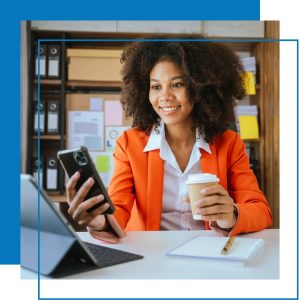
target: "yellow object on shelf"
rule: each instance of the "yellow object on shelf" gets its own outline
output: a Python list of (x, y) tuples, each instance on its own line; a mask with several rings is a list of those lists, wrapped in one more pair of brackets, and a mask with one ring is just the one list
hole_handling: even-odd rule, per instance
[(254, 74), (251, 72), (244, 72), (243, 79), (244, 86), (246, 95), (254, 95), (256, 94), (255, 83)]
[(245, 140), (248, 139), (258, 139), (259, 137), (259, 133), (257, 116), (245, 116), (242, 115), (238, 116), (239, 123), (240, 133), (241, 138)]

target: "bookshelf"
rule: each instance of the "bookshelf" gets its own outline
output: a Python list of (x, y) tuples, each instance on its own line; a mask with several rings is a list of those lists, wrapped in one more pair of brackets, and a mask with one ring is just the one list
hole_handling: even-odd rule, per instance
[[(256, 95), (250, 97), (250, 104), (258, 105), (259, 113), (259, 129), (260, 135), (259, 140), (246, 140), (247, 144), (254, 148), (257, 156), (259, 185), (265, 194), (271, 206), (274, 220), (274, 228), (279, 228), (279, 43), (255, 39), (247, 39), (246, 43), (241, 36), (240, 41), (234, 37), (226, 37), (224, 42), (235, 51), (247, 51), (257, 58), (258, 74), (256, 88)], [(120, 93), (121, 87), (121, 81), (91, 81), (69, 80), (67, 75), (68, 69), (67, 48), (90, 48), (91, 44), (85, 42), (73, 43), (65, 41), (55, 43), (61, 46), (60, 78), (52, 79), (41, 78), (40, 82), (41, 92), (46, 98), (54, 95), (56, 100), (60, 101), (61, 116), (66, 116), (66, 101), (70, 93)], [(33, 130), (34, 116), (31, 101), (35, 99), (38, 82), (34, 75), (35, 46), (38, 39), (45, 38), (62, 40), (75, 39), (111, 38), (128, 39), (149, 35), (138, 33), (117, 33), (46, 31), (34, 30), (30, 29), (30, 54), (29, 69), (30, 73), (29, 88), (29, 97), (30, 107), (28, 116), (27, 159), (26, 172), (33, 173), (32, 157), (36, 155), (38, 136)], [(60, 117), (60, 134), (42, 134), (40, 138), (41, 156), (55, 156), (58, 150), (66, 147), (66, 121), (65, 117)], [(65, 198), (64, 193), (64, 184), (65, 180), (63, 171), (59, 166), (58, 181), (58, 187), (56, 191), (49, 191), (52, 198), (63, 206)], [(279, 39), (279, 22), (273, 21), (266, 21), (264, 26), (265, 34), (264, 39)], [(105, 42), (92, 45), (94, 48), (109, 49), (122, 49), (123, 42)], [(225, 41), (233, 38), (236, 42)], [(224, 41), (224, 37), (216, 36)], [(66, 211), (66, 207), (63, 207), (62, 211)]]

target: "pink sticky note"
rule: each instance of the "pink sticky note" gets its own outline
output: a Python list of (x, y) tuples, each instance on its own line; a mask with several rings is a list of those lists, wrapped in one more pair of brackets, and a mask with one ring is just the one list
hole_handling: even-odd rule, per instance
[(123, 118), (122, 107), (120, 101), (105, 101), (104, 104), (105, 121), (105, 125), (122, 125)]

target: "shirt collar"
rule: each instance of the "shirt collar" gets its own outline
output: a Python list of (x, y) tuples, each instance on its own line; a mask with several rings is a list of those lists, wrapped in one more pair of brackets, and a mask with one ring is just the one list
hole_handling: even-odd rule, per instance
[[(166, 142), (165, 135), (165, 128), (164, 124), (160, 119), (159, 126), (157, 127), (152, 129), (148, 142), (146, 146), (143, 151), (143, 152), (147, 152), (158, 149), (161, 149), (163, 144)], [(197, 148), (201, 148), (203, 149), (210, 154), (211, 154), (211, 150), (209, 144), (204, 140), (203, 136), (199, 134), (197, 129), (196, 136), (196, 141), (195, 143)]]

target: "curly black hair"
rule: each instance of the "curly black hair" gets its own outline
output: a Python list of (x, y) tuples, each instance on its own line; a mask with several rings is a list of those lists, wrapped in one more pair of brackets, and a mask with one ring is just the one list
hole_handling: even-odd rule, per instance
[(193, 105), (192, 118), (194, 126), (192, 130), (198, 129), (208, 143), (212, 143), (214, 134), (220, 134), (226, 130), (235, 122), (234, 107), (237, 99), (241, 99), (244, 95), (244, 89), (242, 76), (243, 68), (237, 55), (225, 45), (208, 40), (203, 36), (193, 35), (171, 40), (165, 36), (157, 37), (129, 43), (123, 51), (120, 62), (124, 64), (121, 73), (123, 82), (122, 87), (121, 100), (126, 116), (133, 118), (133, 126), (149, 134), (158, 117), (149, 100), (150, 73), (155, 64), (161, 61), (170, 61), (182, 68), (189, 101)]

